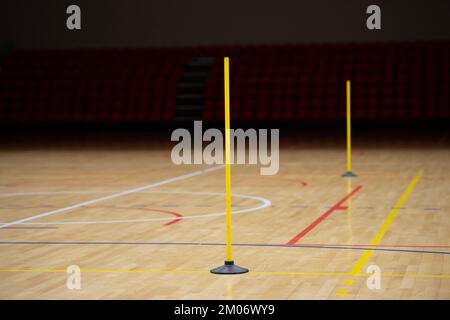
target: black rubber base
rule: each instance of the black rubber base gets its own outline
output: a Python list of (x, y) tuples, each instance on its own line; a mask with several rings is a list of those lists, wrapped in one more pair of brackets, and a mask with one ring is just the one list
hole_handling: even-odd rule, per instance
[(343, 177), (356, 177), (357, 175), (350, 171), (348, 171), (341, 176)]
[(211, 273), (218, 274), (225, 274), (223, 275), (232, 274), (240, 274), (247, 273), (249, 270), (245, 268), (238, 266), (234, 264), (234, 261), (225, 261), (225, 265), (210, 270)]

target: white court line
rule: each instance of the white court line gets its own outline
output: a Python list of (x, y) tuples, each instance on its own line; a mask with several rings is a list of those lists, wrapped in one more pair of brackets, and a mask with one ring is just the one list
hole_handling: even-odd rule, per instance
[[(174, 219), (174, 217), (170, 217), (168, 218), (142, 218), (138, 219), (116, 220), (107, 220), (85, 221), (63, 221), (43, 222), (21, 223), (24, 225), (69, 225), (92, 224), (103, 224), (126, 223), (146, 222), (155, 221), (170, 221)], [(263, 209), (272, 205), (271, 201), (261, 197), (231, 193), (232, 197), (235, 197), (249, 199), (259, 201), (263, 203), (255, 207), (237, 210), (233, 210), (232, 215), (251, 212)], [(196, 192), (173, 190), (167, 191), (159, 191), (149, 192), (146, 194), (177, 194), (202, 195), (225, 196), (225, 193), (209, 192)], [(212, 212), (214, 213), (196, 214), (187, 216), (177, 217), (179, 220), (213, 217), (221, 216), (227, 214), (224, 212)], [(0, 226), (4, 223), (0, 222)]]
[(186, 179), (206, 173), (214, 171), (224, 167), (223, 165), (207, 168), (209, 169), (200, 170), (187, 174), (164, 180), (148, 185), (119, 192), (114, 194), (98, 198), (66, 207), (46, 212), (22, 219), (10, 222), (0, 225), (0, 229), (8, 227), (41, 218), (45, 217), (59, 213), (71, 210), (103, 201), (112, 199), (116, 198), (133, 193), (134, 193), (153, 188), (173, 182), (182, 180)]

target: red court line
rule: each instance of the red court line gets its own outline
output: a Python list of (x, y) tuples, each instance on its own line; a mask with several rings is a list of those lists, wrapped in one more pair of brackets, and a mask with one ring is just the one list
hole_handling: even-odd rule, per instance
[(153, 209), (153, 211), (159, 211), (159, 212), (171, 214), (177, 217), (180, 217), (177, 219), (175, 219), (164, 224), (167, 225), (171, 225), (176, 223), (182, 220), (181, 218), (182, 216), (181, 214), (171, 211), (163, 210)]
[(292, 182), (299, 183), (304, 187), (308, 186), (308, 182), (304, 181), (305, 180), (300, 180), (285, 178), (280, 178), (280, 180), (283, 180)]
[(14, 205), (8, 205), (0, 207), (0, 209), (32, 209), (49, 208), (53, 208), (57, 207), (53, 205), (48, 205), (32, 206)]
[[(165, 225), (171, 225), (176, 223), (182, 220), (183, 215), (179, 213), (171, 211), (165, 210), (156, 209), (140, 207), (139, 208), (129, 207), (122, 207), (114, 205), (98, 205), (94, 206), (90, 205), (92, 206), (83, 206), (83, 208), (94, 208), (115, 209), (123, 209), (142, 210), (146, 211), (159, 212), (163, 213), (170, 214), (176, 217), (172, 220), (164, 224)], [(39, 228), (41, 229), (45, 228), (49, 228), (47, 227), (9, 227), (4, 229), (35, 229)], [(46, 206), (26, 207), (20, 207), (22, 208), (26, 208), (28, 209), (33, 208), (54, 207), (56, 206), (44, 205)]]
[(171, 225), (176, 223), (182, 220), (183, 215), (179, 213), (171, 211), (158, 209), (139, 207), (140, 208), (130, 207), (110, 206), (106, 206), (99, 205), (95, 206), (89, 206), (85, 208), (103, 208), (108, 207), (106, 208), (123, 209), (142, 210), (146, 211), (159, 212), (163, 213), (170, 214), (177, 217), (172, 220), (164, 224), (165, 225)]
[(294, 245), (302, 238), (313, 229), (330, 215), (333, 211), (340, 210), (342, 209), (342, 204), (359, 191), (363, 187), (360, 185), (355, 188), (352, 192), (348, 194), (338, 202), (335, 204), (330, 208), (323, 214), (318, 218), (315, 220), (307, 227), (295, 236), (288, 242), (287, 241), (287, 245)]
[(27, 229), (34, 230), (34, 229), (38, 230), (47, 229), (57, 229), (57, 227), (5, 227), (7, 228), (3, 228), (7, 230), (12, 229)]
[(388, 245), (381, 245), (359, 244), (308, 244), (304, 244), (303, 242), (302, 246), (310, 246), (317, 247), (324, 246), (345, 247), (363, 247), (384, 248), (450, 248), (450, 246), (448, 245), (410, 245), (406, 244)]

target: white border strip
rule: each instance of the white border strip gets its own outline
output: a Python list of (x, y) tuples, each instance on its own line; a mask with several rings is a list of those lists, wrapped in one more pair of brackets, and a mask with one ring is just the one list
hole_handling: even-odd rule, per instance
[(186, 179), (223, 168), (223, 165), (207, 168), (209, 169), (200, 170), (187, 174), (164, 180), (151, 184), (144, 186), (123, 191), (117, 193), (102, 197), (91, 200), (66, 207), (46, 212), (22, 219), (10, 222), (0, 225), (0, 229), (8, 227), (41, 218), (53, 215), (59, 213), (71, 210), (96, 203), (120, 197), (126, 195), (154, 188), (159, 186)]

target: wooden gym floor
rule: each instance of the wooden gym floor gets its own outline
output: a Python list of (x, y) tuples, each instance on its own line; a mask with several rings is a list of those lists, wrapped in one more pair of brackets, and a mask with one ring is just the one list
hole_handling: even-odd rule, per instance
[[(0, 152), (0, 271), (0, 299), (450, 299), (450, 151), (446, 135), (438, 138), (412, 144), (387, 140), (354, 141), (353, 163), (357, 178), (347, 179), (339, 177), (345, 170), (345, 143), (327, 140), (302, 143), (283, 141), (280, 153), (280, 172), (274, 176), (260, 176), (258, 166), (232, 166), (233, 222), (233, 257), (236, 263), (250, 269), (251, 273), (235, 276), (210, 275), (209, 270), (223, 263), (225, 256), (224, 169), (219, 167), (193, 166), (174, 166), (170, 160), (170, 146), (162, 142), (136, 146), (119, 142), (114, 146), (90, 144), (60, 145), (4, 144)], [(68, 275), (66, 270), (71, 264), (81, 267), (81, 290), (69, 290), (66, 285)], [(381, 269), (381, 289), (369, 289), (366, 284), (370, 264)]]

